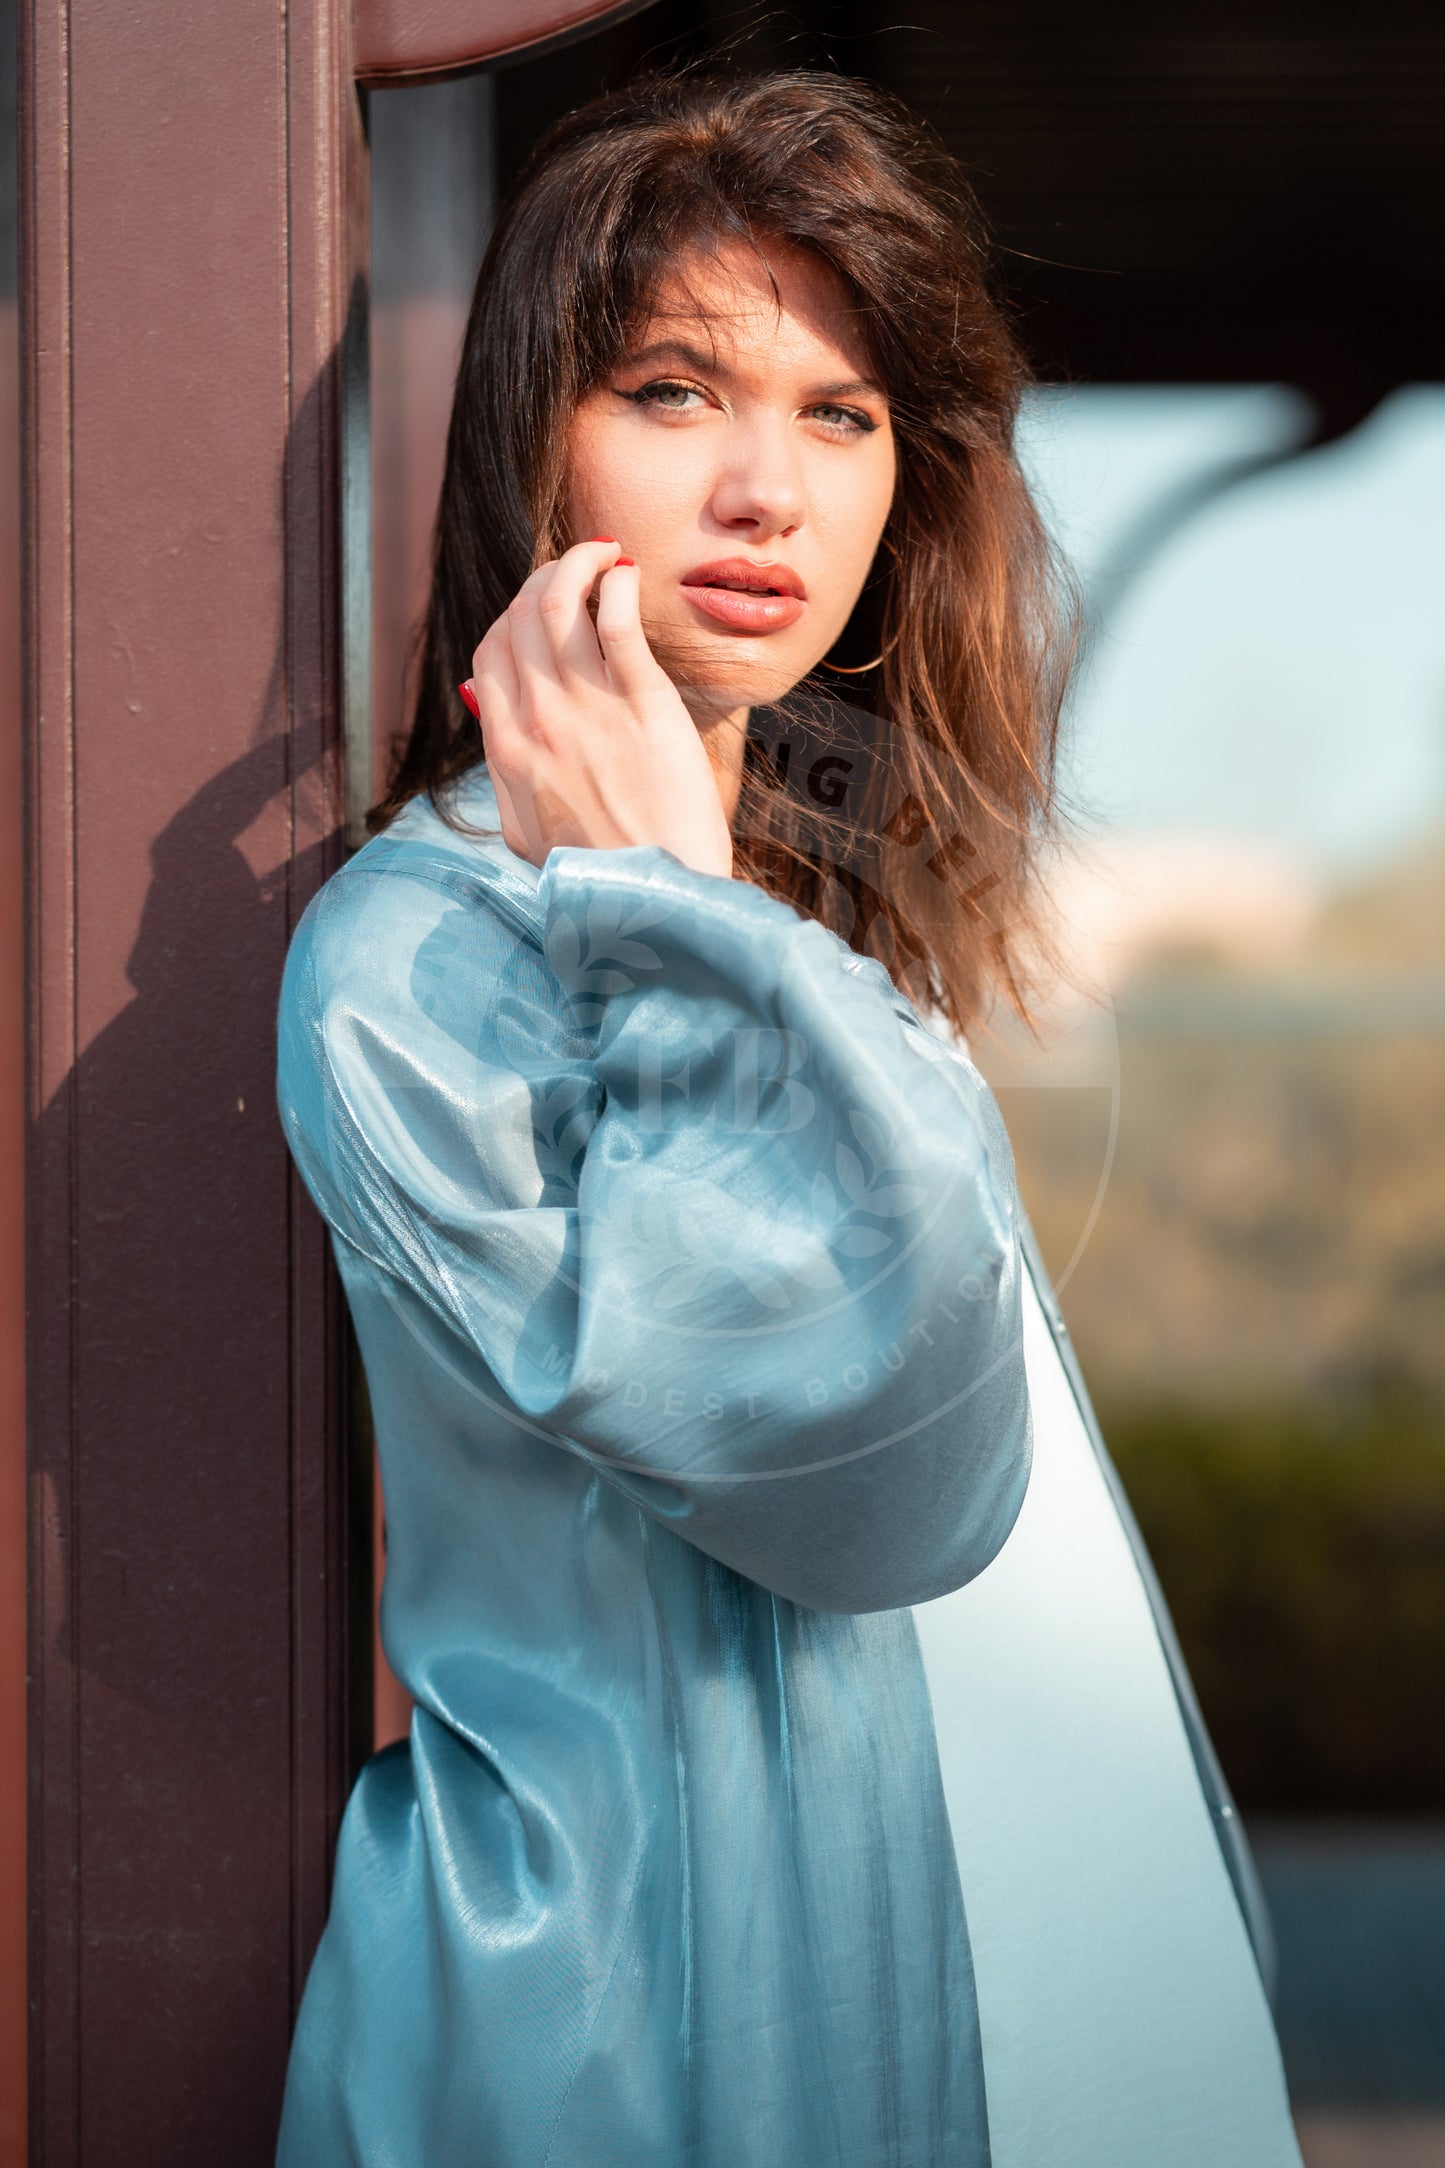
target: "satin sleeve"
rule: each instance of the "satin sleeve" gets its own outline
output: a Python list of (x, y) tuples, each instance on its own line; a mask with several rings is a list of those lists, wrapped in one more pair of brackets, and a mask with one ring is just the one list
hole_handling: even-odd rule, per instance
[(479, 1389), (478, 1424), (501, 1396), (539, 1442), (576, 1452), (678, 1535), (781, 1596), (821, 1610), (868, 1611), (914, 1604), (964, 1584), (995, 1557), (1019, 1512), (1030, 1466), (1031, 1435), (1022, 1341), (1021, 1261), (1011, 1153), (992, 1094), (966, 1055), (928, 1032), (881, 966), (755, 885), (694, 872), (660, 846), (553, 849), (540, 875), (541, 958), (462, 880), (366, 879), (358, 859), (307, 910), (289, 954), (280, 1018), (280, 1105), (294, 1156), (350, 1263), (424, 1308)]

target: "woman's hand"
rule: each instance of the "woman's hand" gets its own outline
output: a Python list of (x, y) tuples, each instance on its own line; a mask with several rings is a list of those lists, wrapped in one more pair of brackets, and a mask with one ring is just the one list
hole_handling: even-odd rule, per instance
[[(639, 614), (640, 575), (612, 540), (577, 544), (533, 573), (475, 651), (472, 683), (480, 713), (486, 758), (508, 848), (540, 868), (556, 845), (608, 848), (656, 842), (699, 871), (731, 876), (732, 840), (711, 762), (693, 718), (648, 646)], [(588, 607), (589, 595), (599, 581), (595, 631)]]

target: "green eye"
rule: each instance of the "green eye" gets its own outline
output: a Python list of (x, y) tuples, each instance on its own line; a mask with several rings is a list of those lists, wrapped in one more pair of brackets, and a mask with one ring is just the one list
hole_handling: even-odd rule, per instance
[(868, 415), (860, 410), (825, 403), (811, 410), (815, 417), (823, 421), (824, 426), (842, 433), (870, 433), (878, 426)]
[(698, 387), (678, 380), (656, 380), (622, 396), (639, 405), (654, 404), (671, 411), (687, 411), (686, 401), (704, 396)]

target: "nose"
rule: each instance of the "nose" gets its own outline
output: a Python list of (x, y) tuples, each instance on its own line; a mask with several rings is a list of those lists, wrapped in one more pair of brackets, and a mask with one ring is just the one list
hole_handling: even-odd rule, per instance
[(806, 505), (798, 449), (785, 420), (759, 417), (752, 424), (730, 429), (723, 464), (714, 484), (710, 508), (719, 528), (757, 544), (792, 535), (803, 523)]

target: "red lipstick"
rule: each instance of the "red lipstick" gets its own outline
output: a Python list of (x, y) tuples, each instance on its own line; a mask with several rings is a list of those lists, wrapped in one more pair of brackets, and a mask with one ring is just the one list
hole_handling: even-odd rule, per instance
[(684, 576), (681, 583), (688, 600), (714, 621), (727, 629), (746, 634), (769, 633), (793, 625), (802, 614), (806, 599), (805, 584), (791, 568), (780, 564), (735, 558), (703, 564)]

